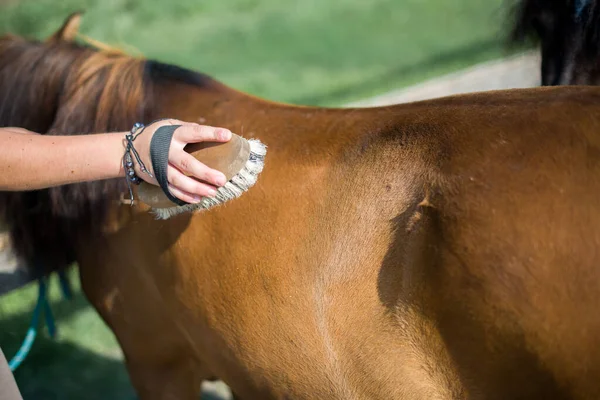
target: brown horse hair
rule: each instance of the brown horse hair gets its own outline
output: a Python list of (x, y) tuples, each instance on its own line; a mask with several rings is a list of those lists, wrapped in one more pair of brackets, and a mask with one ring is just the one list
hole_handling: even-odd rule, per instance
[[(158, 118), (152, 92), (154, 85), (165, 80), (178, 80), (202, 86), (209, 78), (201, 74), (162, 63), (129, 56), (118, 50), (107, 48), (98, 50), (88, 46), (67, 41), (49, 42), (30, 41), (11, 35), (0, 37), (0, 127), (21, 127), (41, 134), (72, 135), (129, 130), (136, 121), (147, 123)], [(73, 184), (26, 192), (0, 192), (0, 215), (9, 225), (13, 248), (33, 272), (43, 274), (63, 268), (74, 262), (73, 248), (75, 240), (97, 232), (105, 220), (112, 202), (117, 201), (125, 188), (123, 179), (108, 180)]]

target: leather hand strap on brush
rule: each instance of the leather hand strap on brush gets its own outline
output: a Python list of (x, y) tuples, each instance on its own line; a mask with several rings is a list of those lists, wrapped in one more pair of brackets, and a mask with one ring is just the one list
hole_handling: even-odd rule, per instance
[(159, 219), (166, 219), (178, 214), (185, 212), (208, 209), (240, 196), (256, 183), (258, 176), (263, 169), (266, 152), (266, 146), (256, 139), (245, 139), (233, 133), (229, 142), (211, 142), (191, 143), (186, 146), (185, 151), (210, 168), (221, 171), (226, 177), (227, 181), (224, 186), (217, 188), (217, 194), (213, 197), (203, 197), (199, 203), (189, 204), (177, 198), (170, 193), (167, 179), (169, 151), (174, 132), (181, 125), (165, 125), (157, 129), (151, 141), (150, 154), (155, 177), (160, 186), (156, 186), (140, 180), (137, 193), (139, 200), (150, 206)]
[(172, 202), (180, 206), (186, 205), (187, 203), (177, 198), (170, 193), (168, 186), (168, 175), (169, 151), (174, 131), (182, 125), (168, 125), (159, 127), (154, 134), (151, 141), (150, 154), (155, 178), (159, 184), (167, 198)]

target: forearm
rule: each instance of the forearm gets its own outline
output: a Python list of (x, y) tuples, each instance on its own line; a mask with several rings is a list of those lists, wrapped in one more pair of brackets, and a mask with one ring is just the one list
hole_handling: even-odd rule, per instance
[(121, 162), (124, 151), (123, 140), (126, 132), (116, 133), (73, 136), (49, 136), (32, 133), (18, 129), (6, 128), (0, 128), (0, 191), (18, 191), (40, 189), (58, 185), (87, 181), (106, 179), (124, 176)]

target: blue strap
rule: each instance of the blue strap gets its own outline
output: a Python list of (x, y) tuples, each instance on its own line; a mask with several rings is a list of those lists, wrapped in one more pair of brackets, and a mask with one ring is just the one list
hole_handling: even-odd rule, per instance
[(73, 296), (71, 288), (70, 282), (64, 270), (58, 271), (59, 281), (63, 295), (64, 299), (71, 300)]
[(46, 299), (43, 303), (44, 307), (44, 313), (46, 325), (50, 337), (54, 339), (56, 336), (56, 327), (53, 314), (52, 313), (49, 302)]
[[(29, 353), (37, 335), (40, 313), (43, 311), (48, 332), (51, 338), (55, 338), (57, 329), (51, 308), (47, 298), (47, 287), (43, 277), (38, 280), (38, 299), (33, 314), (32, 319), (25, 338), (15, 356), (9, 361), (9, 368), (14, 372), (22, 363)], [(72, 299), (72, 292), (70, 287), (70, 283), (64, 271), (58, 273), (61, 287), (64, 298), (68, 299)]]
[(25, 338), (21, 346), (16, 354), (9, 362), (9, 368), (14, 372), (21, 364), (29, 353), (37, 335), (38, 322), (40, 313), (43, 308), (47, 307), (46, 292), (46, 286), (42, 277), (38, 281), (39, 288), (38, 293), (38, 298), (30, 325)]

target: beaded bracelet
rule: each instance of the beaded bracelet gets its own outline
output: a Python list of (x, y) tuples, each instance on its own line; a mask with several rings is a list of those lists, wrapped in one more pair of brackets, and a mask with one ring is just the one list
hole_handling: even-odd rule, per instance
[(124, 135), (127, 143), (125, 153), (123, 159), (123, 168), (124, 168), (130, 196), (131, 205), (135, 204), (131, 184), (139, 185), (142, 180), (135, 172), (133, 158), (131, 154), (132, 152), (136, 160), (140, 166), (141, 171), (147, 174), (151, 177), (153, 177), (151, 173), (146, 168), (133, 144), (134, 140), (142, 133), (145, 128), (143, 124), (136, 122), (133, 126), (129, 134)]

